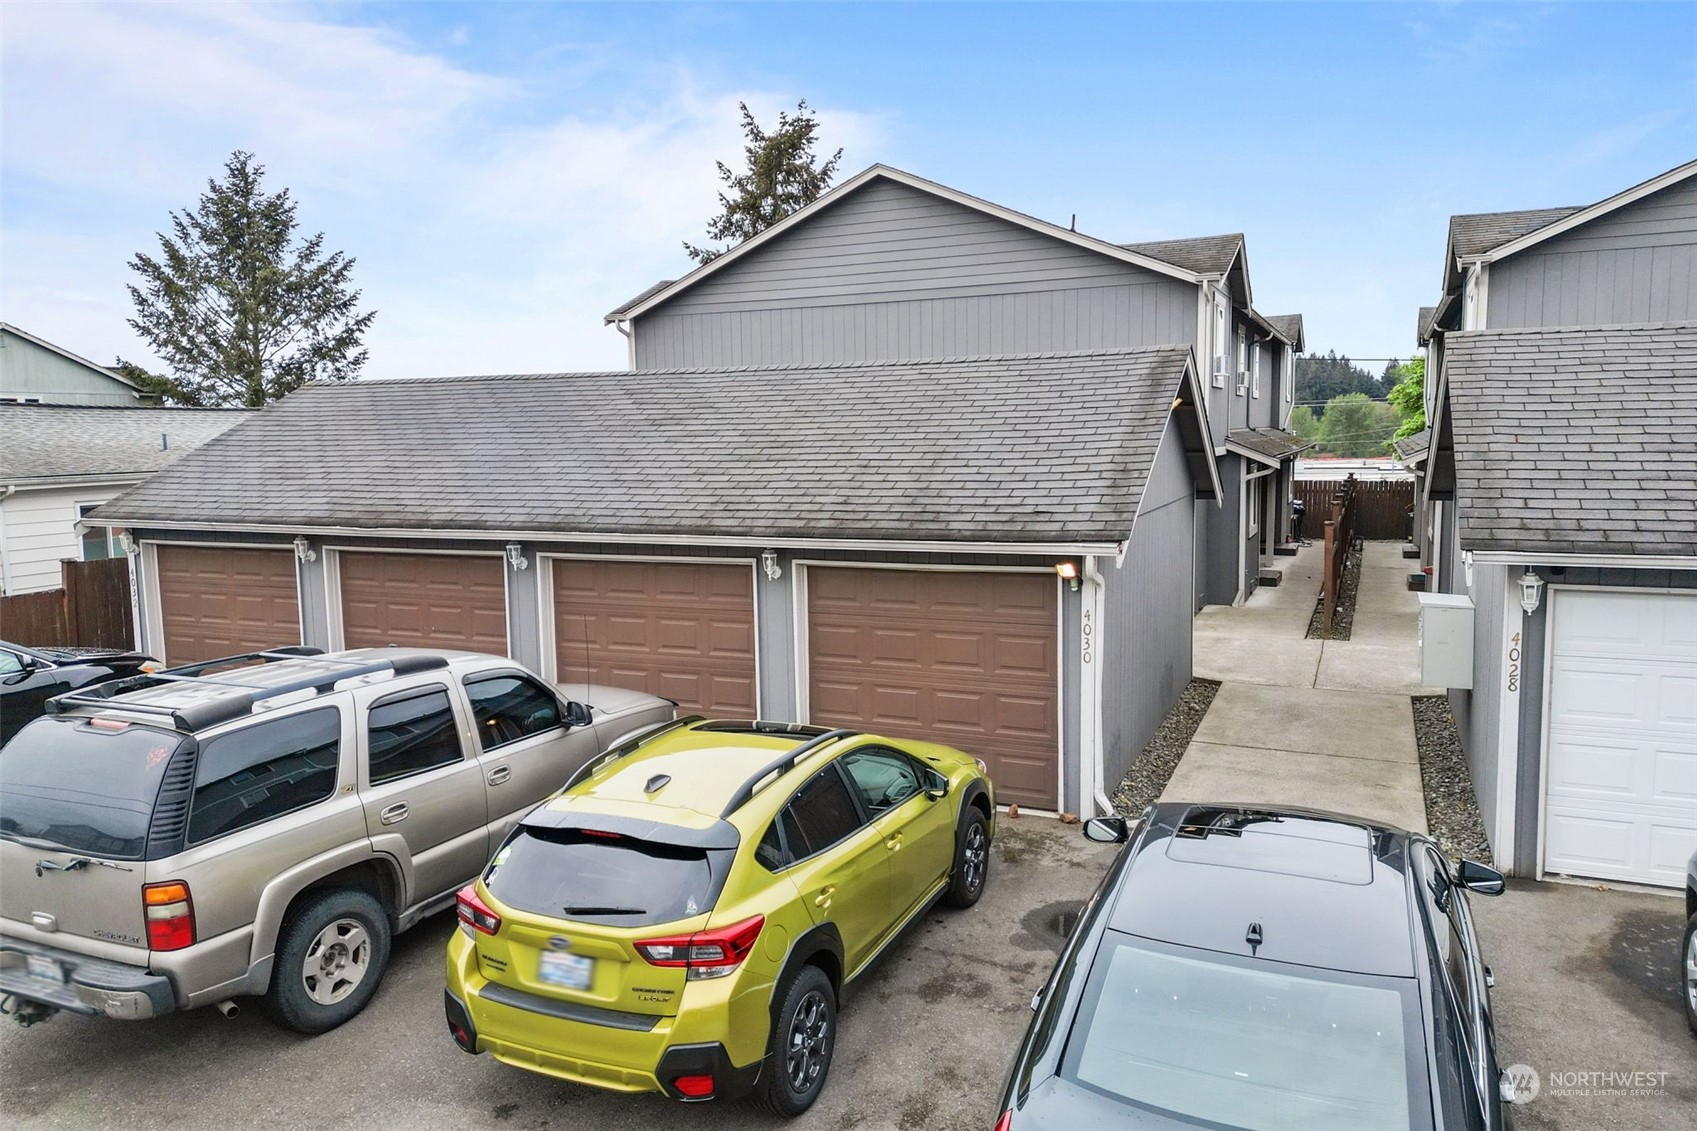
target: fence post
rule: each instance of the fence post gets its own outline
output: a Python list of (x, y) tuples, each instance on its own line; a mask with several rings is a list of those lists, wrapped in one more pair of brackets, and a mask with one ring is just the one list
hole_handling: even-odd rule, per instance
[(1332, 620), (1337, 600), (1337, 572), (1335, 566), (1336, 544), (1336, 523), (1334, 519), (1328, 518), (1323, 525), (1323, 543), (1324, 547), (1323, 580), (1322, 639), (1329, 640), (1331, 635)]
[(78, 562), (73, 559), (61, 559), (61, 582), (63, 591), (64, 617), (66, 638), (64, 643), (69, 646), (80, 644), (80, 625), (81, 603), (79, 599), (79, 577), (75, 569)]

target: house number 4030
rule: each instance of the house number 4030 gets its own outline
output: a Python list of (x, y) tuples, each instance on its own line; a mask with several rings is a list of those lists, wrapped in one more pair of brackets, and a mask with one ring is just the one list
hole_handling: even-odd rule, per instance
[(1521, 633), (1515, 633), (1511, 639), (1511, 645), (1507, 654), (1507, 681), (1506, 685), (1509, 692), (1517, 692), (1520, 680), (1521, 642)]
[(1082, 663), (1089, 664), (1093, 661), (1094, 644), (1093, 633), (1093, 617), (1092, 612), (1087, 606), (1082, 613), (1081, 633), (1082, 643)]

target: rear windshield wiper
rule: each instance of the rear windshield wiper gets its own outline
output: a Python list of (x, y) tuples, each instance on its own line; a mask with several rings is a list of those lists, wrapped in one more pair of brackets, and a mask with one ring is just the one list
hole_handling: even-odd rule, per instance
[(0, 839), (6, 839), (30, 848), (71, 852), (75, 851), (69, 846), (44, 837), (27, 836), (7, 830), (0, 831)]
[(569, 906), (562, 908), (562, 913), (570, 915), (634, 915), (647, 913), (647, 909), (597, 906)]

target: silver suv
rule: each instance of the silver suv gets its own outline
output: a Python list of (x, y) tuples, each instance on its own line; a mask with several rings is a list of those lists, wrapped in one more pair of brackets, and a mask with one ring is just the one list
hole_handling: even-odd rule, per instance
[(133, 1020), (213, 1003), (230, 1014), (235, 996), (257, 995), (276, 1022), (309, 1034), (334, 1028), (363, 1009), (383, 975), (393, 934), (452, 904), (458, 888), (475, 878), (518, 819), (622, 735), (674, 717), (675, 703), (635, 691), (577, 685), (571, 699), (507, 658), (463, 652), (392, 648), (323, 653), (291, 647), (174, 669), (61, 695), (0, 752), (0, 1008), (27, 1025), (61, 1010)]

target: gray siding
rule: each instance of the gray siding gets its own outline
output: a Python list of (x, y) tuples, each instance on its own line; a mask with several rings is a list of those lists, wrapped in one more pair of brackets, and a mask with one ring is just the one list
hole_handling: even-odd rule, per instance
[[(1500, 738), (1501, 682), (1494, 671), (1484, 670), (1489, 658), (1502, 655), (1503, 602), (1511, 598), (1506, 588), (1507, 566), (1480, 564), (1474, 567), (1474, 584), (1470, 590), (1474, 603), (1474, 690), (1451, 690), (1451, 704), (1487, 834), (1495, 834)], [(1491, 844), (1498, 863), (1508, 864), (1509, 846)]]
[(1196, 288), (893, 182), (876, 182), (634, 322), (636, 368), (808, 363), (966, 356), (1194, 343), (1196, 332)]
[(1105, 788), (1112, 792), (1186, 686), (1192, 674), (1192, 607), (1194, 490), (1178, 436), (1171, 429), (1159, 450), (1123, 566), (1104, 565), (1106, 630), (1102, 644), (1104, 669), (1102, 694)]
[(1488, 289), (1488, 328), (1632, 324), (1697, 319), (1697, 178), (1692, 178), (1490, 266)]
[(1255, 398), (1252, 384), (1248, 410), (1249, 427), (1271, 428), (1279, 426), (1278, 364), (1282, 349), (1275, 348), (1275, 343), (1263, 343), (1255, 347), (1260, 357), (1260, 396)]
[(136, 407), (145, 403), (136, 396), (135, 390), (117, 378), (104, 374), (8, 332), (0, 331), (0, 397), (16, 400), (37, 400), (45, 404)]
[(1207, 508), (1205, 545), (1209, 553), (1205, 571), (1206, 588), (1203, 604), (1232, 604), (1238, 591), (1238, 554), (1243, 467), (1245, 461), (1234, 452), (1218, 457), (1223, 506)]

